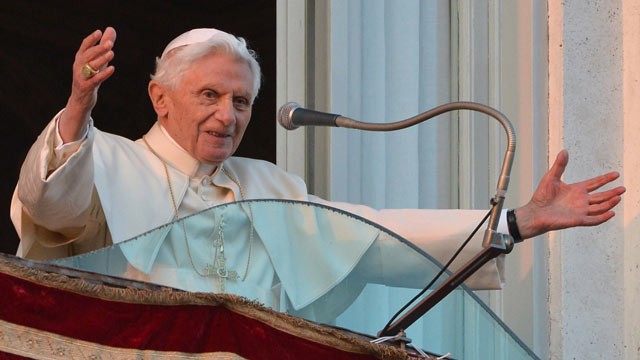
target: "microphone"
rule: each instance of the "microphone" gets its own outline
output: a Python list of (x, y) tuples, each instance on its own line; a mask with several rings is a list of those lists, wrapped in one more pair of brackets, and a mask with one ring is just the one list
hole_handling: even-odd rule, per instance
[(364, 122), (336, 114), (321, 112), (303, 108), (298, 104), (294, 102), (290, 102), (283, 105), (278, 111), (277, 117), (279, 124), (288, 130), (294, 130), (301, 126), (325, 126), (346, 128), (369, 131), (380, 131), (385, 132), (394, 131), (407, 128), (416, 125), (439, 115), (456, 110), (468, 110), (480, 112), (499, 121), (506, 131), (509, 144), (508, 145), (509, 150), (515, 150), (515, 136), (513, 128), (508, 119), (500, 112), (492, 108), (482, 104), (471, 102), (456, 102), (448, 103), (438, 106), (427, 111), (403, 120), (392, 122)]
[(279, 123), (287, 130), (292, 130), (302, 126), (327, 126), (347, 128), (370, 131), (395, 131), (419, 124), (432, 118), (451, 111), (464, 110), (470, 110), (482, 113), (498, 121), (505, 131), (507, 138), (507, 144), (503, 163), (497, 186), (496, 193), (490, 201), (492, 206), (489, 216), (488, 225), (483, 242), (484, 249), (425, 298), (418, 304), (409, 310), (398, 320), (393, 323), (389, 322), (379, 334), (381, 336), (400, 334), (409, 326), (474, 273), (483, 265), (499, 255), (508, 253), (513, 248), (513, 243), (508, 237), (496, 232), (507, 189), (516, 146), (515, 132), (511, 123), (502, 113), (495, 109), (485, 105), (473, 102), (458, 101), (441, 105), (412, 117), (403, 120), (392, 122), (363, 122), (338, 115), (301, 108), (299, 104), (291, 102), (284, 105), (280, 108), (277, 115)]
[(338, 126), (335, 121), (341, 116), (336, 114), (326, 113), (303, 108), (298, 104), (294, 102), (290, 102), (285, 104), (279, 109), (277, 118), (281, 126), (288, 130), (294, 130), (301, 126), (330, 126), (334, 127)]

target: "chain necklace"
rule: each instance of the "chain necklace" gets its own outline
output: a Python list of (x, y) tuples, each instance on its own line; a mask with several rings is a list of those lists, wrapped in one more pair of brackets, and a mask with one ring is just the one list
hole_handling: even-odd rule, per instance
[[(225, 284), (227, 279), (235, 282), (238, 278), (238, 271), (231, 270), (227, 270), (224, 246), (224, 234), (223, 230), (224, 222), (224, 216), (221, 216), (220, 224), (218, 222), (218, 230), (217, 237), (213, 243), (216, 250), (213, 264), (207, 264), (203, 273), (196, 266), (191, 253), (186, 228), (184, 221), (181, 222), (187, 253), (191, 264), (194, 270), (198, 275), (203, 277), (216, 276), (219, 280), (220, 292), (224, 293), (226, 289)], [(152, 153), (160, 160), (163, 165), (173, 207), (175, 220), (179, 219), (178, 207), (169, 174), (167, 165), (163, 158), (154, 150), (143, 135), (143, 141)], [(252, 209), (250, 204), (248, 204), (249, 216), (251, 224), (251, 228), (249, 238), (249, 250), (245, 269), (241, 281), (245, 281), (248, 273), (252, 254), (254, 231), (254, 223)], [(244, 190), (238, 181), (220, 164), (221, 170), (239, 189), (241, 200), (245, 200)], [(215, 213), (214, 215), (214, 223), (215, 221)]]

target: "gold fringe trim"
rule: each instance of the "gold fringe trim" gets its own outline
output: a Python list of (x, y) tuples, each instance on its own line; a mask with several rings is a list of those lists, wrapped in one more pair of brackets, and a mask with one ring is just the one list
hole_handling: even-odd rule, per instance
[(10, 323), (0, 320), (0, 350), (12, 354), (35, 359), (93, 359), (97, 360), (144, 359), (172, 360), (199, 359), (228, 360), (247, 360), (237, 354), (226, 352), (188, 353), (182, 352), (117, 348), (71, 338)]
[(381, 359), (409, 359), (414, 357), (409, 355), (406, 351), (390, 345), (370, 343), (365, 336), (360, 336), (351, 334), (272, 310), (257, 302), (232, 294), (223, 294), (188, 292), (166, 288), (158, 290), (148, 290), (131, 287), (126, 288), (100, 284), (91, 283), (81, 278), (75, 278), (53, 272), (40, 270), (21, 264), (22, 259), (1, 255), (0, 260), (0, 272), (47, 287), (55, 288), (98, 299), (133, 304), (178, 306), (185, 305), (220, 306), (237, 313), (259, 321), (274, 328), (304, 339), (345, 351), (360, 354), (365, 354)]

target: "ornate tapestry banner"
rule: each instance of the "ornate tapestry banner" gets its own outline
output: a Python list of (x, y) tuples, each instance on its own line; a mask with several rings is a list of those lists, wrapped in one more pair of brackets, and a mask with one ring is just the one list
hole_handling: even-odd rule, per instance
[(238, 296), (186, 292), (115, 278), (110, 284), (107, 277), (78, 272), (70, 276), (34, 268), (35, 263), (6, 255), (0, 255), (0, 351), (4, 357), (13, 358), (27, 357), (41, 359), (170, 359), (199, 358), (228, 359), (391, 359), (412, 357), (405, 352), (391, 346), (371, 344), (367, 338), (276, 312)]

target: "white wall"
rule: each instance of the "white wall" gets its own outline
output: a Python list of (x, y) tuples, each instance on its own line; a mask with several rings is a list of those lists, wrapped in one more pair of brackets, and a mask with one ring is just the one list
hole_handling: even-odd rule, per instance
[(565, 147), (570, 151), (571, 160), (565, 177), (566, 181), (574, 181), (612, 170), (623, 172), (623, 181), (629, 190), (622, 205), (617, 208), (617, 217), (607, 224), (596, 228), (567, 230), (550, 235), (548, 251), (549, 277), (549, 317), (550, 340), (549, 359), (586, 358), (637, 359), (640, 355), (638, 336), (640, 320), (638, 309), (640, 282), (639, 274), (640, 252), (638, 247), (639, 213), (637, 182), (639, 171), (638, 137), (640, 109), (638, 105), (638, 85), (640, 12), (636, 1), (550, 1), (549, 6), (549, 139), (551, 154)]

